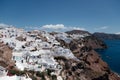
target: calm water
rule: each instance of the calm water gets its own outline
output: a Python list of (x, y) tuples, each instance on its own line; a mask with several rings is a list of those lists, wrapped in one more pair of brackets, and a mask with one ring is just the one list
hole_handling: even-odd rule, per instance
[(97, 50), (98, 54), (99, 52), (102, 57), (104, 61), (106, 61), (112, 70), (120, 74), (120, 40), (105, 40), (106, 45), (107, 43), (108, 49), (104, 50), (101, 50), (98, 51)]

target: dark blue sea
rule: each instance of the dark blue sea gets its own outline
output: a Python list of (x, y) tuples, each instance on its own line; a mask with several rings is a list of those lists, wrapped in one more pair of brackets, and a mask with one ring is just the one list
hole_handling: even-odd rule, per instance
[(118, 73), (119, 75), (120, 73), (120, 40), (105, 40), (106, 45), (107, 43), (108, 49), (102, 50), (97, 50), (97, 51), (101, 56), (103, 60), (107, 62), (109, 66), (113, 71)]

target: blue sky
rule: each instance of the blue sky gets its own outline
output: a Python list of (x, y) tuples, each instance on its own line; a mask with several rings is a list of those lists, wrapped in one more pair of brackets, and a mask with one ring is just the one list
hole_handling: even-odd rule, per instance
[[(19, 27), (26, 28), (24, 27), (31, 28), (41, 28), (50, 29), (50, 28), (55, 30), (60, 29), (68, 30), (73, 28), (74, 29), (83, 29), (87, 30), (91, 32), (102, 32), (115, 33), (120, 32), (120, 0), (0, 0), (0, 24), (15, 25), (13, 26)], [(60, 27), (57, 26), (61, 25), (60, 26)], [(54, 28), (57, 27), (59, 28)], [(63, 28), (60, 28), (61, 27)]]

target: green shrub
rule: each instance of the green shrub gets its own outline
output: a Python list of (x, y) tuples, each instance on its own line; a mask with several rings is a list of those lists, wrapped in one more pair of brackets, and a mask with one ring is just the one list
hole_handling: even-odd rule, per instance
[(56, 75), (52, 75), (52, 80), (57, 80), (57, 76)]
[(31, 76), (32, 80), (37, 80), (37, 78), (33, 76)]
[(25, 72), (23, 71), (13, 70), (9, 70), (9, 73), (13, 75), (17, 74), (15, 75), (19, 76), (25, 74)]
[(9, 72), (10, 74), (15, 75), (17, 73), (16, 70), (9, 70)]
[(42, 72), (37, 71), (36, 74), (38, 77), (43, 77), (44, 75), (44, 73)]

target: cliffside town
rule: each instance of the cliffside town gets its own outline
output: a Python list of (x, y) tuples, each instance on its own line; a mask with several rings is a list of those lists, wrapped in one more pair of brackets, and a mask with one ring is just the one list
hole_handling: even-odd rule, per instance
[(120, 80), (120, 76), (111, 71), (107, 64), (102, 60), (100, 56), (94, 49), (103, 49), (107, 48), (107, 47), (104, 42), (93, 36), (88, 32), (85, 31), (75, 30), (64, 33), (65, 32), (49, 32), (37, 30), (29, 31), (27, 31), (13, 27), (9, 27), (5, 28), (0, 28), (0, 80), (7, 80), (8, 78), (11, 80)]

